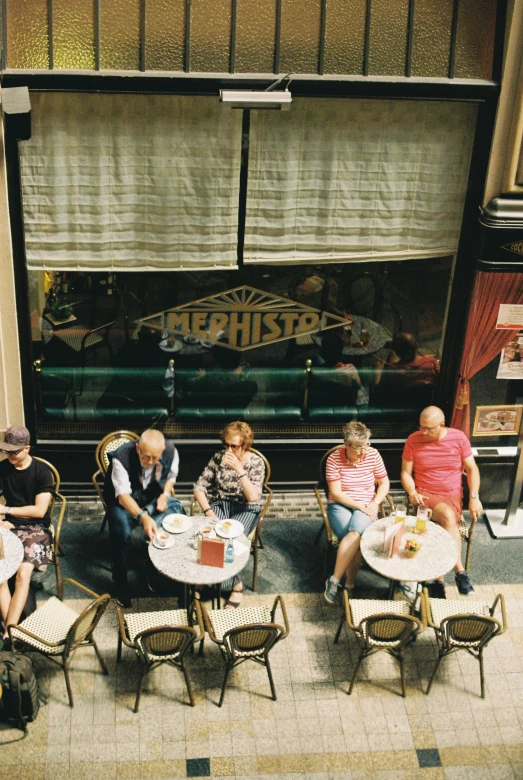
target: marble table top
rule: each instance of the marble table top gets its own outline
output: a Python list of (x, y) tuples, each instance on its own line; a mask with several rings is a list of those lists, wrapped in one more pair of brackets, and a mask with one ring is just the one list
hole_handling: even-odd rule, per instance
[(24, 552), (23, 545), (19, 538), (13, 533), (10, 530), (0, 527), (0, 532), (2, 536), (4, 548), (4, 558), (0, 560), (0, 583), (4, 582), (16, 573), (23, 559)]
[(149, 556), (155, 567), (164, 575), (174, 580), (188, 584), (212, 585), (224, 582), (239, 573), (245, 566), (249, 559), (250, 551), (250, 542), (244, 534), (237, 537), (232, 541), (239, 543), (235, 547), (235, 559), (233, 563), (225, 564), (223, 568), (199, 564), (196, 560), (197, 552), (194, 546), (194, 537), (198, 529), (209, 525), (209, 519), (204, 516), (193, 516), (193, 526), (186, 532), (179, 534), (173, 534), (175, 541), (172, 547), (165, 549), (160, 549), (149, 543)]
[(422, 535), (405, 532), (403, 539), (414, 538), (421, 542), (421, 550), (412, 558), (406, 557), (401, 550), (390, 559), (387, 553), (382, 552), (384, 528), (394, 522), (393, 518), (387, 517), (376, 521), (366, 529), (361, 539), (361, 552), (369, 566), (386, 578), (393, 580), (421, 582), (433, 580), (445, 574), (453, 568), (458, 558), (458, 549), (452, 537), (445, 529), (433, 522), (427, 522), (426, 532)]

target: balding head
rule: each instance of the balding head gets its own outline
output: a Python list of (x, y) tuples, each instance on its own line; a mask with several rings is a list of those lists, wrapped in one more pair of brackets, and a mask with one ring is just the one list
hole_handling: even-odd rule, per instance
[(143, 432), (136, 446), (137, 450), (142, 466), (149, 466), (157, 463), (162, 455), (165, 448), (165, 440), (163, 435), (159, 430), (149, 429)]
[(421, 413), (419, 421), (420, 427), (424, 435), (429, 438), (434, 440), (439, 439), (446, 433), (445, 428), (445, 419), (443, 411), (439, 407), (433, 406), (428, 406)]

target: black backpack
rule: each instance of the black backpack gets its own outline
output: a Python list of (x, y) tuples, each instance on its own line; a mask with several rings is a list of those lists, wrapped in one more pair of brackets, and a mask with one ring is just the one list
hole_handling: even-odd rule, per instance
[(31, 660), (24, 654), (16, 652), (0, 651), (0, 679), (1, 693), (0, 704), (2, 711), (2, 717), (12, 725), (27, 732), (27, 723), (36, 720), (40, 705), (38, 687)]

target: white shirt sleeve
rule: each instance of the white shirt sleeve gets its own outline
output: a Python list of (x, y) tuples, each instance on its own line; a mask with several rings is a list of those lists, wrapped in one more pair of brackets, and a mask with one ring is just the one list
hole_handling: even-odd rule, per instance
[(114, 459), (112, 463), (112, 468), (111, 479), (115, 492), (116, 497), (123, 495), (130, 495), (132, 491), (131, 485), (128, 473), (120, 461)]
[(176, 481), (178, 475), (179, 469), (179, 455), (177, 450), (175, 446), (174, 450), (174, 454), (172, 462), (170, 468), (170, 470), (167, 476), (167, 480), (172, 480)]

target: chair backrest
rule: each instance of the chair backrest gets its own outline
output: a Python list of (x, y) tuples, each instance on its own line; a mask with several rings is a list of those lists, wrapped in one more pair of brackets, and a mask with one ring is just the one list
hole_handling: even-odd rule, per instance
[[(56, 569), (57, 582), (60, 583), (59, 549), (61, 529), (67, 503), (66, 498), (59, 493), (60, 483), (60, 476), (58, 471), (54, 465), (45, 459), (33, 455), (34, 459), (39, 461), (47, 466), (52, 474), (53, 484), (53, 491), (51, 498), (49, 509), (49, 514), (51, 521), (51, 526), (53, 541), (53, 557), (52, 561), (55, 565)], [(53, 524), (55, 510), (57, 502), (60, 502), (61, 507), (56, 524)]]
[(270, 479), (271, 475), (271, 468), (268, 459), (258, 450), (252, 447), (249, 451), (255, 454), (261, 458), (263, 462), (265, 467), (265, 471), (263, 485), (263, 489), (264, 491), (268, 489), (268, 483)]
[(123, 444), (132, 441), (138, 440), (139, 436), (134, 432), (126, 430), (120, 430), (108, 434), (101, 440), (97, 446), (95, 453), (95, 459), (98, 467), (105, 476), (109, 466), (109, 460), (108, 455), (116, 450)]
[(378, 277), (367, 272), (363, 272), (352, 279), (349, 283), (349, 307), (351, 312), (357, 315), (368, 317), (372, 320), (377, 320), (379, 307), (380, 289)]
[(440, 627), (442, 640), (447, 648), (459, 646), (466, 647), (466, 646), (473, 647), (477, 649), (484, 647), (495, 635), (501, 632), (501, 624), (494, 618), (485, 616), (470, 614), (472, 615), (456, 615), (446, 618), (441, 622)]
[(149, 663), (156, 661), (172, 659), (181, 659), (187, 650), (194, 641), (196, 635), (193, 628), (184, 626), (161, 626), (151, 628), (141, 632), (135, 637), (134, 642), (138, 654), (144, 658)]
[(65, 651), (66, 655), (83, 642), (88, 641), (107, 607), (111, 598), (109, 594), (104, 594), (89, 604), (78, 617), (70, 629), (67, 636)]
[(109, 332), (115, 323), (115, 319), (109, 322), (88, 331), (83, 337), (81, 343), (81, 354), (84, 354), (89, 348), (97, 345), (102, 341), (107, 341)]
[(381, 613), (383, 614), (372, 615), (361, 622), (360, 627), (362, 636), (365, 642), (366, 646), (371, 647), (381, 646), (385, 648), (390, 647), (397, 649), (405, 645), (418, 630), (420, 625), (418, 620), (410, 616), (392, 613)]
[(55, 466), (48, 461), (40, 457), (36, 456), (32, 456), (34, 459), (43, 463), (48, 467), (51, 472), (53, 479), (53, 490), (58, 494), (60, 487), (60, 476), (58, 471)]
[(233, 656), (237, 657), (242, 656), (257, 656), (267, 654), (274, 645), (285, 632), (283, 628), (277, 624), (252, 624), (237, 627), (232, 629), (225, 634), (223, 638), (223, 642), (225, 646)]
[(328, 487), (326, 479), (326, 465), (328, 457), (334, 452), (338, 450), (342, 444), (338, 444), (325, 452), (321, 459), (319, 469), (319, 480), (317, 486), (319, 489), (324, 491), (326, 499), (328, 499)]

